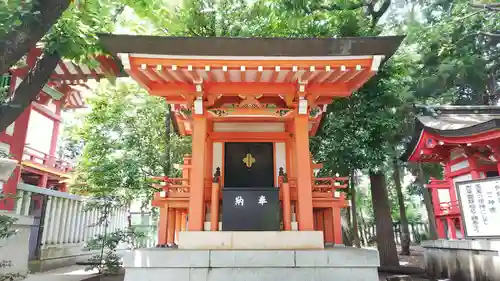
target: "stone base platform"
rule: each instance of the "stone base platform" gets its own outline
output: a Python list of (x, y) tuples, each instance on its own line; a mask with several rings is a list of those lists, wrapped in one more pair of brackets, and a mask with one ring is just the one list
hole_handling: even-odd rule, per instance
[(281, 250), (324, 249), (323, 231), (185, 231), (179, 233), (179, 249), (214, 250)]
[(135, 250), (126, 254), (124, 258), (125, 277), (124, 281), (135, 281), (139, 280), (150, 281), (251, 281), (329, 281), (333, 280), (352, 281), (377, 281), (379, 261), (378, 252), (374, 250), (362, 249), (347, 247), (335, 247), (330, 249), (318, 250), (188, 250), (159, 248)]
[(425, 265), (428, 276), (432, 279), (448, 279), (453, 281), (470, 280), (474, 280), (479, 281), (483, 280), (492, 281), (500, 281), (500, 240), (436, 240), (434, 241), (422, 241), (422, 246), (424, 250)]

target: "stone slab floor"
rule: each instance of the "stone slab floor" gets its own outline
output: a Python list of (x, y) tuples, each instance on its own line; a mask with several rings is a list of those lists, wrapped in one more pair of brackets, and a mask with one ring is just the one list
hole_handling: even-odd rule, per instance
[(96, 275), (96, 272), (86, 272), (84, 266), (78, 266), (74, 265), (76, 266), (65, 267), (41, 273), (30, 274), (27, 278), (22, 281), (78, 281), (85, 280), (92, 277)]
[[(38, 273), (30, 275), (23, 281), (84, 281), (82, 280), (91, 281), (123, 281), (123, 275), (102, 277), (96, 276), (95, 272), (86, 272), (84, 266), (69, 266), (71, 267), (66, 267), (55, 270), (48, 271), (43, 273)], [(379, 274), (379, 281), (385, 281), (388, 276), (391, 276), (395, 274)], [(412, 277), (412, 281), (427, 281), (427, 279)]]

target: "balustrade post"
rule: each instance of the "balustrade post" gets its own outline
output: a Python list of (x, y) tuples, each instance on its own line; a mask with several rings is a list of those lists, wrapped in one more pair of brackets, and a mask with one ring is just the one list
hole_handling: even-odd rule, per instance
[(53, 201), (54, 211), (54, 219), (52, 223), (51, 224), (50, 231), (50, 235), (51, 237), (50, 242), (53, 244), (57, 244), (57, 240), (58, 240), (61, 222), (62, 208), (62, 198), (57, 197), (53, 197), (54, 203)]
[(92, 225), (92, 227), (89, 227), (89, 231), (87, 239), (88, 240), (92, 239), (97, 233), (98, 229), (98, 227), (94, 225), (96, 223), (97, 211), (98, 210), (93, 209), (90, 211), (90, 215), (89, 226)]
[(451, 234), (451, 239), (457, 239), (456, 232), (455, 222), (454, 219), (450, 218), (447, 218), (448, 224), (448, 228)]
[(60, 230), (57, 243), (64, 243), (66, 234), (67, 233), (66, 229), (67, 223), (68, 225), (67, 219), (68, 221), (68, 216), (69, 200), (64, 198), (63, 197), (62, 212), (62, 218), (60, 228)]
[(288, 182), (283, 182), (281, 185), (282, 192), (283, 208), (283, 214), (284, 230), (286, 231), (290, 231), (291, 229), (291, 212), (290, 191), (290, 187)]
[(50, 197), (49, 196), (45, 196), (46, 199), (42, 202), (45, 206), (45, 211), (43, 220), (44, 222), (42, 227), (43, 227), (41, 242), (39, 242), (43, 245), (45, 245), (47, 241), (48, 237), (49, 227), (53, 222), (53, 214), (51, 209), (52, 205), (52, 201)]
[(23, 195), (23, 201), (22, 212), (21, 214), (25, 216), (28, 216), (29, 214), (31, 202), (32, 192), (24, 192)]
[(68, 204), (68, 216), (66, 228), (65, 232), (64, 243), (71, 243), (72, 241), (72, 236), (74, 231), (73, 228), (74, 223), (76, 218), (75, 215), (75, 201), (70, 199), (66, 199), (69, 201)]
[(211, 231), (218, 231), (219, 221), (219, 201), (220, 197), (219, 193), (220, 185), (217, 181), (212, 183), (211, 202), (211, 211), (210, 213)]
[(81, 242), (85, 242), (86, 240), (86, 236), (88, 231), (88, 227), (89, 223), (88, 224), (89, 216), (89, 212), (85, 210), (84, 212), (85, 207), (85, 203), (83, 201), (82, 203), (82, 213), (83, 217), (81, 226), (80, 227), (79, 241)]
[(26, 193), (22, 190), (17, 190), (17, 198), (14, 200), (16, 200), (15, 213), (19, 215), (22, 215), (22, 210), (24, 198), (24, 193)]
[(75, 228), (73, 236), (73, 243), (79, 243), (80, 241), (81, 228), (81, 224), (83, 224), (82, 201), (77, 201), (76, 204), (77, 205), (76, 212), (77, 215), (76, 218)]

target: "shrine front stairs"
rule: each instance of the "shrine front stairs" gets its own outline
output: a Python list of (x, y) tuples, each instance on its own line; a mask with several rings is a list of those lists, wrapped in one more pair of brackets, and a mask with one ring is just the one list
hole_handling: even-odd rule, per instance
[(249, 281), (253, 280), (266, 281), (284, 280), (289, 281), (328, 281), (332, 280), (353, 281), (374, 281), (378, 280), (377, 268), (379, 264), (378, 251), (339, 246), (328, 249), (318, 250), (190, 250), (158, 248), (136, 250), (129, 253), (124, 257), (125, 277), (124, 281), (134, 281), (138, 280), (157, 281), (218, 281), (222, 280), (241, 281)]

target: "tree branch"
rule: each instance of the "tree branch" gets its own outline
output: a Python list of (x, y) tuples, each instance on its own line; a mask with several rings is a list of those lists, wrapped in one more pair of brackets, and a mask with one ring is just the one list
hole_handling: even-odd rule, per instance
[(4, 37), (0, 39), (0, 74), (7, 72), (9, 68), (27, 54), (31, 48), (35, 47), (37, 42), (48, 32), (54, 23), (59, 19), (62, 14), (68, 7), (70, 2), (67, 0), (38, 0), (33, 3), (31, 11), (29, 14), (21, 18), (22, 24), (15, 28)]
[(361, 8), (365, 6), (365, 3), (363, 2), (359, 2), (361, 3), (346, 5), (347, 6), (340, 5), (333, 3), (329, 5), (320, 5), (316, 7), (312, 8), (315, 9), (316, 9), (328, 11), (332, 11), (351, 10), (355, 10)]
[(376, 1), (370, 1), (367, 5), (369, 15), (373, 16), (372, 17), (372, 28), (376, 26), (381, 17), (383, 16), (390, 6), (391, 2), (391, 0), (384, 0), (384, 1), (379, 10), (377, 11), (375, 11), (375, 5)]
[(39, 93), (47, 82), (55, 69), (61, 57), (58, 53), (49, 54), (45, 53), (42, 58), (38, 59), (35, 64), (18, 87), (13, 95), (13, 98), (6, 104), (0, 107), (0, 132), (2, 132), (22, 114), (25, 108), (29, 106), (37, 97)]
[(478, 33), (486, 36), (495, 37), (499, 37), (500, 39), (500, 33), (483, 32), (482, 32), (480, 32)]
[(473, 8), (486, 9), (492, 11), (500, 11), (500, 3), (494, 3), (490, 4), (471, 4), (469, 5)]

